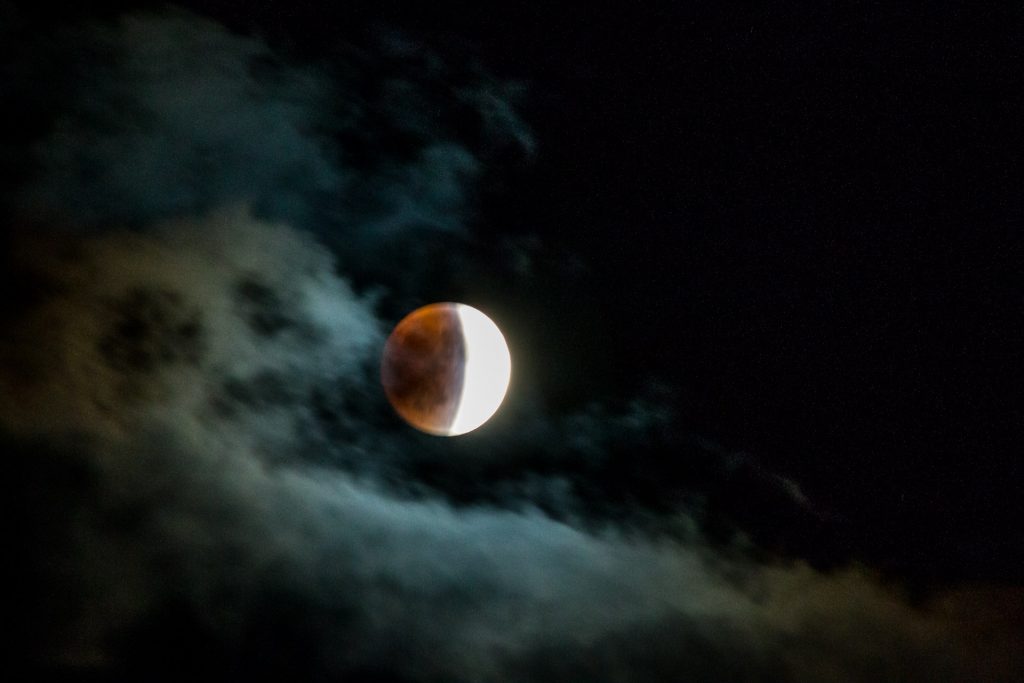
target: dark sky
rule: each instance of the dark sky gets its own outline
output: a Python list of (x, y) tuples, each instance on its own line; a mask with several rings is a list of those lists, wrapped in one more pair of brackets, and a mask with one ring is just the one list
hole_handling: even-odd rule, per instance
[[(4, 338), (0, 339), (0, 437), (9, 456), (6, 496), (17, 520), (8, 551), (15, 568), (16, 667), (71, 680), (150, 680), (173, 676), (376, 681), (1019, 681), (1024, 617), (1022, 309), (1024, 10), (1017, 4), (912, 6), (871, 3), (627, 3), (605, 8), (330, 3), (305, 2), (0, 3), (0, 194)], [(489, 312), (510, 340), (515, 376), (506, 404), (483, 429), (451, 440), (416, 434), (394, 415), (378, 386), (379, 356), (387, 331), (415, 306), (460, 300)]]

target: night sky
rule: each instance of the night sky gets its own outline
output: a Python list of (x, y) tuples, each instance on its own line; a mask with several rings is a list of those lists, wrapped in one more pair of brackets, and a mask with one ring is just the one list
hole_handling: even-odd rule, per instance
[[(8, 669), (36, 680), (289, 680), (424, 683), (766, 681), (1018, 681), (1024, 678), (1024, 335), (1024, 145), (1024, 8), (1018, 3), (619, 3), (615, 6), (295, 1), (0, 3), (0, 288), (0, 451), (6, 456)], [(380, 356), (389, 331), (407, 312), (433, 301), (462, 301), (490, 314), (512, 349), (513, 381), (502, 409), (478, 431), (448, 439), (415, 432), (391, 410), (380, 384)]]

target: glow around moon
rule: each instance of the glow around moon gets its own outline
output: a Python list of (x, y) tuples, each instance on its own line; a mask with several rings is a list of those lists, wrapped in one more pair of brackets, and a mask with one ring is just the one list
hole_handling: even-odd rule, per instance
[(422, 431), (436, 435), (455, 436), (474, 430), (491, 418), (503, 401), (511, 376), (511, 359), (507, 344), (499, 328), (483, 312), (464, 304), (447, 302), (427, 305), (410, 313), (395, 328), (386, 343), (382, 360), (381, 375), (385, 393), (397, 413), (411, 425)]

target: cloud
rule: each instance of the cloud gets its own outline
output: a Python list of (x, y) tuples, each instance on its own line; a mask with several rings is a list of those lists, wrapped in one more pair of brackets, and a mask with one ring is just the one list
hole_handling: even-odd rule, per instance
[[(9, 201), (25, 223), (61, 224), (90, 231), (115, 226), (137, 227), (183, 215), (200, 215), (228, 204), (248, 204), (258, 217), (284, 221), (323, 236), (354, 275), (406, 271), (390, 285), (398, 289), (423, 266), (421, 257), (399, 255), (410, 245), (409, 233), (438, 244), (431, 258), (444, 259), (452, 239), (464, 235), (475, 196), (470, 188), (482, 182), (488, 159), (512, 149), (533, 150), (535, 142), (508, 102), (519, 90), (481, 75), (457, 73), (424, 48), (379, 52), (351, 49), (331, 63), (300, 64), (256, 38), (232, 32), (215, 22), (181, 10), (134, 12), (111, 21), (64, 27), (43, 35), (18, 33), (8, 48), (12, 56), (6, 86), (24, 110), (37, 115), (31, 148), (23, 148), (27, 131), (16, 130), (4, 144), (9, 159), (24, 160), (12, 171), (25, 177)], [(404, 269), (380, 267), (405, 258)]]
[(202, 220), (184, 219), (156, 225), (145, 233), (111, 232), (98, 237), (65, 239), (57, 250), (47, 238), (25, 247), (24, 261), (32, 264), (33, 275), (52, 296), (33, 308), (4, 346), (10, 367), (17, 367), (18, 380), (10, 377), (4, 413), (29, 431), (104, 425), (104, 434), (130, 428), (130, 417), (160, 398), (174, 396), (175, 417), (189, 419), (188, 412), (231, 411), (233, 404), (253, 397), (242, 388), (277, 384), (303, 402), (312, 382), (345, 381), (370, 362), (383, 334), (369, 304), (334, 274), (334, 257), (305, 233), (256, 220), (243, 208), (222, 211)]
[[(488, 145), (472, 146), (425, 113), (432, 105), (482, 107), (481, 130), (531, 150), (532, 140), (492, 85), (453, 84), (436, 60), (392, 53), (362, 88), (338, 65), (295, 65), (258, 39), (236, 35), (211, 21), (173, 12), (129, 15), (114, 23), (67, 29), (66, 40), (40, 46), (75, 75), (48, 109), (55, 126), (34, 145), (38, 172), (18, 191), (16, 205), (46, 228), (15, 236), (6, 278), (20, 297), (7, 313), (0, 349), (0, 429), (8, 466), (5, 495), (20, 515), (9, 563), (19, 580), (11, 612), (21, 661), (35, 672), (150, 680), (177, 676), (430, 681), (585, 681), (772, 680), (788, 681), (1011, 680), (1019, 669), (1020, 591), (971, 585), (912, 599), (903, 588), (856, 564), (823, 572), (802, 559), (772, 559), (733, 535), (711, 542), (706, 523), (729, 509), (788, 515), (808, 502), (795, 485), (743, 458), (680, 438), (664, 395), (593, 405), (565, 414), (513, 402), (516, 424), (451, 442), (411, 434), (389, 412), (376, 383), (376, 362), (386, 325), (375, 286), (427, 285), (415, 268), (395, 277), (386, 259), (428, 248), (434, 235), (464, 232)], [(727, 492), (737, 482), (756, 495), (733, 501)], [(650, 473), (652, 461), (681, 463)]]
[[(312, 398), (317, 391), (361, 392), (381, 337), (371, 300), (359, 297), (335, 274), (331, 255), (306, 233), (260, 221), (240, 209), (156, 226), (145, 233), (112, 233), (65, 242), (59, 252), (34, 245), (35, 272), (53, 294), (23, 316), (4, 352), (0, 420), (22, 468), (34, 468), (27, 444), (44, 445), (50, 467), (87, 473), (50, 514), (69, 514), (49, 540), (68, 539), (46, 570), (65, 577), (57, 594), (32, 596), (33, 611), (63, 614), (64, 628), (48, 631), (36, 656), (61, 662), (67, 670), (121, 671), (141, 675), (156, 662), (173, 660), (182, 671), (281, 673), (296, 662), (336, 675), (389, 675), (400, 680), (539, 681), (581, 676), (592, 681), (668, 680), (682, 674), (705, 678), (773, 676), (780, 680), (951, 680), (997, 675), (1012, 655), (1011, 628), (973, 640), (989, 615), (970, 592), (913, 608), (904, 595), (861, 568), (821, 573), (802, 563), (758, 563), (700, 542), (653, 536), (615, 523), (577, 525), (552, 518), (527, 504), (506, 509), (495, 503), (456, 506), (435, 494), (409, 495), (312, 451), (325, 446), (355, 462), (413, 446), (400, 429), (321, 433)], [(553, 428), (555, 440), (600, 461), (609, 449), (582, 416)], [(627, 433), (659, 418), (636, 405), (610, 433)], [(30, 562), (55, 550), (30, 551)]]
[(319, 110), (330, 111), (324, 86), (313, 72), (290, 68), (276, 61), (266, 45), (255, 39), (230, 33), (213, 22), (180, 12), (126, 15), (115, 23), (63, 30), (48, 46), (48, 57), (70, 63), (68, 71), (78, 77), (56, 85), (65, 87), (51, 133), (35, 147), (40, 172), (34, 185), (24, 193), (25, 211), (91, 227), (111, 221), (130, 225), (209, 210), (226, 202), (253, 202), (272, 216), (309, 220), (304, 208), (315, 195), (335, 190), (342, 181), (317, 129), (327, 125)]

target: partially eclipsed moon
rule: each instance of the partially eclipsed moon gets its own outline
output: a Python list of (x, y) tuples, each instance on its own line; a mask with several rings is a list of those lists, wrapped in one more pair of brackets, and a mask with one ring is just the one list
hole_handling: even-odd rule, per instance
[(382, 384), (390, 402), (399, 415), (413, 427), (434, 435), (453, 436), (472, 431), (487, 421), (497, 410), (504, 398), (510, 381), (511, 361), (508, 347), (498, 327), (485, 315), (475, 308), (460, 303), (435, 303), (417, 309), (400, 321), (386, 342), (382, 360)]

